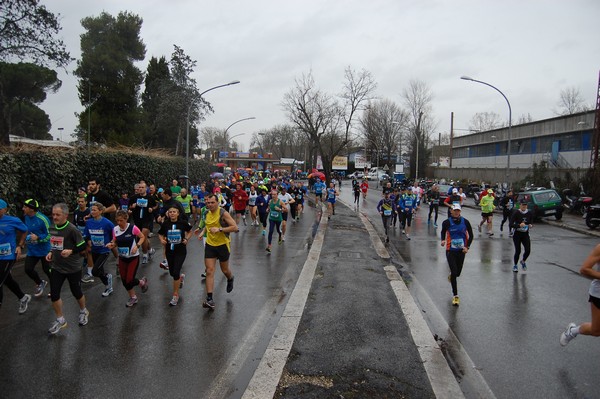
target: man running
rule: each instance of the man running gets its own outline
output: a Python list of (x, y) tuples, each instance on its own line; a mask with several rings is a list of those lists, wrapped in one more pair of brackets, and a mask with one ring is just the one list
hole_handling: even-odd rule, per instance
[(330, 219), (332, 215), (335, 215), (335, 207), (336, 199), (339, 194), (337, 190), (335, 188), (335, 183), (331, 182), (326, 194), (328, 209), (329, 213), (328, 215), (328, 219)]
[(515, 211), (511, 217), (509, 224), (511, 231), (513, 231), (513, 241), (515, 249), (513, 272), (518, 272), (518, 264), (521, 251), (521, 245), (523, 245), (524, 249), (522, 260), (520, 263), (523, 271), (527, 271), (526, 261), (530, 254), (530, 246), (531, 248), (529, 232), (533, 222), (533, 216), (532, 212), (528, 210), (526, 201), (521, 201), (518, 211)]
[(317, 180), (313, 186), (315, 191), (315, 198), (316, 204), (314, 204), (318, 207), (320, 199), (322, 202), (322, 198), (323, 192), (326, 188), (326, 186), (324, 182), (318, 178), (317, 179)]
[[(510, 219), (514, 211), (515, 200), (514, 199), (512, 190), (509, 190), (506, 196), (500, 200), (500, 205), (503, 210), (503, 218), (501, 222), (500, 229), (501, 233), (503, 230), (503, 226), (506, 221), (509, 221), (509, 225), (510, 227)], [(509, 227), (509, 236), (512, 236), (513, 232)]]
[(50, 272), (50, 264), (46, 261), (45, 256), (50, 250), (50, 237), (48, 231), (50, 224), (49, 219), (42, 213), (38, 211), (39, 205), (35, 198), (26, 200), (22, 209), (24, 213), (24, 221), (28, 228), (28, 233), (26, 238), (27, 246), (27, 255), (24, 268), (27, 275), (35, 282), (36, 286), (34, 296), (39, 297), (43, 295), (44, 290), (48, 283), (47, 280), (42, 280), (39, 275), (35, 270), (36, 263), (41, 262), (43, 271), (49, 280)]
[(282, 215), (281, 230), (282, 241), (285, 241), (285, 236), (287, 228), (287, 223), (288, 215), (290, 208), (291, 204), (295, 202), (295, 201), (289, 193), (287, 193), (287, 189), (285, 185), (282, 185), (280, 193), (278, 195), (278, 199), (286, 205), (282, 211)]
[[(215, 304), (213, 299), (214, 281), (214, 276), (217, 258), (219, 262), (221, 270), (227, 279), (227, 286), (226, 290), (229, 294), (233, 289), (234, 277), (229, 267), (230, 247), (230, 242), (229, 233), (238, 232), (239, 230), (235, 222), (229, 213), (220, 207), (216, 197), (213, 193), (206, 196), (205, 204), (208, 210), (205, 221), (206, 225), (205, 263), (206, 273), (206, 298), (202, 306), (211, 310), (215, 310)], [(198, 239), (202, 239), (202, 234), (200, 234)]]
[(399, 211), (403, 213), (402, 224), (402, 233), (406, 235), (406, 240), (411, 240), (410, 236), (410, 232), (412, 221), (413, 214), (416, 212), (417, 204), (417, 196), (413, 193), (411, 193), (407, 190), (404, 194), (400, 196), (398, 203), (398, 207)]
[(368, 179), (366, 178), (365, 177), (360, 185), (360, 188), (363, 196), (363, 200), (365, 200), (367, 197), (368, 190), (369, 188)]
[(489, 237), (493, 236), (492, 226), (493, 212), (495, 208), (493, 190), (488, 188), (486, 195), (482, 197), (480, 201), (481, 213), (482, 219), (478, 226), (478, 230), (481, 234), (482, 230), (482, 225), (487, 222), (487, 233)]
[(384, 191), (384, 197), (379, 202), (377, 206), (377, 210), (381, 215), (385, 233), (386, 235), (386, 243), (389, 243), (389, 231), (392, 217), (396, 211), (396, 206), (395, 201), (390, 198), (390, 191)]
[[(128, 211), (131, 215), (134, 223), (141, 231), (145, 237), (149, 237), (150, 230), (149, 229), (150, 223), (154, 217), (154, 213), (158, 210), (158, 205), (152, 196), (148, 196), (146, 188), (146, 183), (139, 183), (137, 186), (137, 193), (131, 197)], [(142, 264), (147, 264), (150, 257), (154, 256), (155, 250), (150, 245), (149, 240), (144, 240), (142, 246)]]
[(457, 307), (460, 303), (457, 287), (457, 279), (461, 274), (464, 262), (465, 256), (471, 246), (473, 239), (473, 235), (472, 228), (469, 221), (461, 216), (461, 206), (457, 204), (452, 206), (452, 213), (451, 217), (443, 222), (441, 233), (441, 246), (446, 248), (446, 256), (450, 270), (450, 274), (448, 278), (451, 284), (453, 296), (452, 305)]
[(427, 199), (429, 202), (430, 206), (428, 215), (428, 219), (427, 223), (430, 224), (431, 220), (432, 213), (435, 212), (434, 221), (434, 227), (438, 227), (437, 223), (439, 210), (440, 196), (439, 187), (437, 184), (433, 184), (433, 185), (426, 195)]

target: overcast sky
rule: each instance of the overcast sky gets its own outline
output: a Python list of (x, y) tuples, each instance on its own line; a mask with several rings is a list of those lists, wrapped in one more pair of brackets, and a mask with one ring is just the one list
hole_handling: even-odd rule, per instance
[[(512, 104), (513, 121), (528, 113), (536, 120), (553, 117), (561, 89), (572, 87), (579, 89), (586, 102), (595, 107), (600, 65), (600, 2), (596, 0), (308, 0), (297, 1), (277, 0), (102, 0), (42, 0), (42, 4), (61, 18), (61, 34), (72, 57), (80, 58), (81, 19), (106, 11), (116, 17), (121, 10), (135, 13), (143, 19), (141, 37), (146, 46), (146, 59), (137, 66), (145, 72), (150, 57), (164, 56), (169, 59), (175, 43), (198, 63), (194, 76), (200, 91), (233, 80), (240, 80), (241, 84), (212, 91), (204, 95), (216, 110), (201, 125), (224, 129), (238, 119), (253, 117), (257, 119), (238, 123), (230, 129), (230, 135), (246, 133), (236, 139), (246, 151), (253, 132), (288, 122), (281, 107), (283, 95), (293, 87), (295, 79), (312, 70), (318, 88), (334, 94), (340, 91), (346, 66), (371, 71), (378, 85), (377, 96), (401, 104), (403, 90), (413, 78), (428, 84), (434, 95), (432, 106), (439, 132), (449, 132), (451, 111), (455, 116), (454, 128), (465, 129), (476, 112), (495, 112), (508, 120), (508, 108), (503, 98), (490, 87), (459, 79), (463, 74), (489, 83), (502, 90)], [(77, 66), (74, 61), (69, 67), (69, 74), (59, 72), (63, 85), (59, 92), (50, 96), (41, 106), (50, 116), (53, 135), (67, 140), (77, 123), (74, 113), (83, 109), (77, 98), (76, 81), (71, 73)]]

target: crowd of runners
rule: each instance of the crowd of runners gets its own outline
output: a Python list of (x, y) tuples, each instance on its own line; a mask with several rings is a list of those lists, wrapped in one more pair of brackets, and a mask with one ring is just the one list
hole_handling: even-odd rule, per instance
[[(20, 314), (25, 313), (33, 295), (24, 293), (10, 273), (17, 258), (25, 257), (24, 271), (34, 284), (33, 297), (43, 297), (48, 286), (48, 294), (57, 318), (47, 332), (55, 334), (68, 325), (62, 311), (61, 288), (66, 280), (80, 308), (78, 320), (80, 325), (88, 324), (89, 314), (81, 285), (99, 279), (104, 286), (102, 297), (113, 295), (115, 278), (119, 277), (128, 297), (125, 306), (132, 307), (138, 303), (137, 289), (145, 294), (151, 284), (146, 277), (137, 278), (139, 265), (147, 264), (159, 254), (163, 256), (159, 266), (170, 273), (173, 283), (169, 306), (178, 306), (179, 290), (184, 287), (185, 277), (183, 270), (189, 242), (199, 239), (204, 245), (204, 284), (206, 297), (201, 306), (214, 311), (214, 275), (217, 263), (227, 280), (226, 293), (232, 292), (234, 285), (234, 275), (229, 266), (231, 234), (239, 231), (239, 225), (261, 227), (263, 236), (267, 236), (266, 254), (273, 252), (273, 237), (276, 232), (279, 246), (284, 242), (289, 222), (294, 223), (301, 218), (309, 188), (314, 194), (316, 206), (326, 205), (328, 218), (333, 217), (342, 182), (332, 178), (328, 186), (322, 179), (312, 179), (307, 187), (304, 183), (276, 177), (253, 179), (234, 176), (227, 179), (214, 179), (191, 186), (188, 191), (173, 180), (172, 185), (164, 188), (141, 181), (133, 187), (133, 194), (125, 190), (117, 201), (103, 189), (97, 178), (89, 178), (88, 186), (78, 189), (75, 211), (69, 212), (71, 204), (61, 203), (53, 205), (50, 219), (40, 212), (40, 204), (34, 199), (26, 200), (23, 207), (24, 220), (6, 214), (8, 204), (0, 199), (0, 305), (3, 285), (18, 297)], [(460, 305), (457, 281), (474, 238), (471, 222), (460, 214), (466, 197), (458, 187), (450, 187), (447, 193), (440, 193), (437, 183), (425, 189), (419, 185), (392, 187), (390, 182), (382, 190), (376, 206), (383, 224), (386, 244), (390, 242), (390, 230), (399, 226), (406, 240), (411, 240), (410, 232), (413, 218), (422, 207), (428, 207), (427, 222), (437, 229), (440, 205), (448, 209), (448, 217), (443, 220), (440, 232), (441, 245), (445, 250), (450, 272), (448, 276), (452, 291), (452, 306)], [(530, 232), (534, 217), (524, 201), (516, 206), (515, 196), (510, 192), (500, 203), (503, 209), (500, 232), (507, 221), (509, 234), (514, 244), (514, 273), (527, 270), (526, 262), (531, 252)], [(592, 322), (577, 326), (572, 323), (561, 337), (561, 344), (565, 345), (578, 334), (600, 335), (600, 307), (598, 291), (599, 277), (591, 260), (582, 266), (582, 273), (595, 278), (590, 289), (590, 301), (592, 305)], [(493, 237), (493, 213), (496, 207), (492, 189), (481, 194), (481, 221), (477, 224), (480, 234), (485, 224), (487, 236)], [(360, 183), (354, 179), (351, 184), (355, 209), (368, 198), (369, 186), (366, 179)], [(156, 229), (161, 248), (153, 248), (149, 240)], [(114, 275), (107, 271), (109, 259), (118, 259)], [(39, 262), (42, 266), (44, 278), (34, 269)], [(600, 257), (598, 247), (588, 259)]]

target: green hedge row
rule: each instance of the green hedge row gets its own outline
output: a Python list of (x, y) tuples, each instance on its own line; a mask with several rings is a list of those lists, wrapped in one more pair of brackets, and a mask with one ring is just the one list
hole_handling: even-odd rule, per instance
[[(126, 150), (93, 150), (89, 152), (85, 150), (49, 149), (10, 149), (0, 153), (0, 197), (9, 203), (11, 214), (20, 215), (23, 202), (29, 198), (35, 198), (43, 208), (44, 212), (48, 212), (52, 205), (59, 202), (65, 202), (70, 205), (74, 205), (78, 187), (87, 186), (87, 182), (90, 177), (95, 177), (100, 180), (102, 188), (117, 197), (124, 189), (132, 193), (134, 184), (143, 179), (160, 187), (170, 187), (172, 179), (186, 174), (185, 158), (156, 154), (150, 152)], [(210, 166), (206, 161), (190, 159), (189, 164), (191, 183), (209, 178)]]

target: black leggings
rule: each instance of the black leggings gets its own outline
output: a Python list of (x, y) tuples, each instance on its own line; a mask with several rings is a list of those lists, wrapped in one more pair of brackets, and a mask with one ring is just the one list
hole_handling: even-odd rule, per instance
[(391, 223), (392, 217), (392, 215), (387, 216), (383, 215), (381, 215), (385, 233), (387, 237), (389, 234), (389, 228)]
[(272, 241), (273, 233), (275, 229), (276, 228), (279, 235), (279, 238), (281, 238), (281, 221), (276, 221), (269, 219), (269, 228), (268, 241), (268, 245), (271, 245)]
[(44, 257), (32, 256), (26, 256), (24, 268), (26, 273), (37, 285), (41, 284), (42, 280), (39, 275), (35, 270), (35, 267), (40, 260), (42, 264), (42, 268), (49, 280), (50, 276), (50, 264)]
[(290, 211), (292, 219), (295, 219), (297, 214), (297, 203), (293, 203), (291, 204), (290, 205)]
[(503, 218), (501, 222), (501, 228), (502, 228), (504, 224), (510, 217), (512, 213), (512, 210), (503, 209)]
[(453, 295), (458, 295), (457, 284), (457, 279), (461, 274), (464, 262), (465, 257), (465, 253), (461, 251), (447, 251), (446, 256), (450, 270), (450, 280), (452, 288)]
[(267, 223), (267, 213), (260, 213), (259, 211), (259, 219), (263, 227), (263, 229), (266, 229)]
[(439, 206), (440, 205), (431, 203), (430, 206), (428, 217), (428, 219), (431, 219), (432, 212), (435, 211), (435, 215), (434, 222), (435, 223), (437, 224), (439, 208)]
[(530, 241), (530, 237), (528, 233), (515, 232), (513, 236), (513, 241), (515, 248), (514, 260), (514, 264), (517, 266), (521, 252), (521, 243), (524, 248), (523, 258), (522, 259), (524, 263), (530, 254), (530, 250), (531, 246)]
[(118, 263), (119, 273), (121, 277), (123, 286), (128, 291), (139, 285), (139, 281), (136, 277), (137, 270), (139, 265), (139, 255), (131, 258), (125, 258), (119, 257)]
[(185, 246), (179, 246), (174, 250), (167, 249), (166, 254), (166, 258), (168, 262), (169, 268), (169, 273), (174, 280), (179, 280), (181, 275), (182, 266), (185, 261), (187, 253), (187, 250)]
[(104, 269), (104, 265), (105, 265), (108, 259), (110, 253), (96, 253), (92, 252), (93, 266), (92, 275), (100, 278), (104, 285), (108, 285), (108, 280), (107, 275)]
[(354, 191), (354, 203), (359, 203), (360, 195), (360, 191)]
[(81, 288), (81, 275), (80, 271), (72, 273), (61, 273), (53, 269), (50, 274), (50, 287), (51, 298), (52, 302), (57, 302), (60, 298), (60, 294), (62, 286), (65, 280), (68, 280), (71, 292), (75, 298), (77, 300), (81, 299), (83, 295)]
[(7, 287), (16, 295), (19, 300), (23, 298), (24, 294), (20, 288), (19, 284), (12, 278), (11, 270), (16, 260), (0, 260), (0, 288), (5, 285)]

